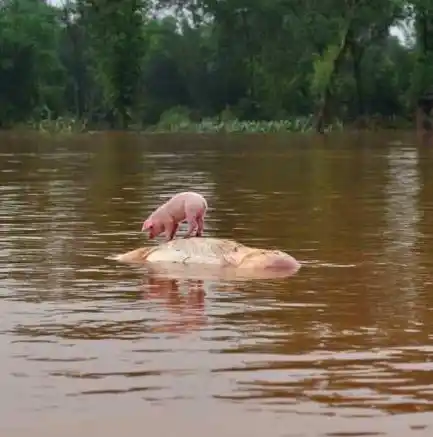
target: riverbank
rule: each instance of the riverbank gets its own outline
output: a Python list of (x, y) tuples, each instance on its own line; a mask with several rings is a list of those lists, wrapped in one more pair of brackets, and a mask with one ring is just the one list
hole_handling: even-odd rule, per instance
[[(205, 134), (258, 133), (262, 134), (269, 133), (316, 133), (314, 116), (306, 116), (294, 117), (278, 120), (252, 120), (226, 119), (220, 117), (204, 118), (198, 121), (193, 121), (187, 116), (174, 113), (162, 116), (159, 122), (153, 125), (144, 125), (137, 123), (130, 123), (127, 131), (157, 134), (178, 133)], [(73, 117), (59, 117), (55, 119), (35, 120), (13, 126), (11, 130), (38, 132), (52, 134), (67, 134), (82, 133), (94, 131), (120, 130), (111, 128), (105, 123), (91, 123), (84, 119), (81, 120)], [(337, 119), (326, 125), (323, 133), (359, 130), (375, 131), (380, 130), (411, 130), (415, 128), (415, 121), (409, 118), (393, 116), (388, 117), (378, 116), (366, 116), (344, 121)]]

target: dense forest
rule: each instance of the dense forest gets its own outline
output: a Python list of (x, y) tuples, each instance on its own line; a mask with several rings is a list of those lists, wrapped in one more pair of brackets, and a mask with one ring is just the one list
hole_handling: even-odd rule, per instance
[[(429, 91), (429, 80), (433, 81), (433, 0), (62, 0), (50, 2), (42, 0), (0, 0), (0, 128), (7, 128), (22, 124), (71, 120), (83, 127), (125, 129), (157, 125), (171, 129), (193, 123), (205, 126), (232, 120), (265, 121), (274, 126), (303, 126), (301, 120), (311, 120), (311, 126), (320, 130), (340, 119), (341, 123), (375, 119), (412, 120), (418, 97)], [(390, 29), (400, 29), (400, 38)]]

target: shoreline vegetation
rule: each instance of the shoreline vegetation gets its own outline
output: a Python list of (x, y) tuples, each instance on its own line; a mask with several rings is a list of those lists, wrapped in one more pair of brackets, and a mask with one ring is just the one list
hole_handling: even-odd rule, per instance
[[(158, 124), (147, 126), (141, 126), (137, 124), (130, 124), (126, 132), (138, 132), (146, 134), (234, 134), (243, 133), (247, 134), (316, 133), (315, 120), (314, 115), (295, 117), (289, 117), (279, 120), (239, 120), (226, 111), (218, 117), (208, 117), (197, 121), (192, 118), (186, 108), (173, 108), (163, 113)], [(77, 119), (71, 116), (63, 116), (55, 118), (49, 118), (34, 120), (11, 127), (11, 131), (22, 131), (46, 134), (75, 134), (91, 132), (110, 131), (110, 127), (104, 124), (92, 125), (85, 120)], [(405, 130), (414, 128), (414, 121), (407, 118), (391, 116), (387, 117), (377, 115), (344, 122), (340, 120), (335, 120), (323, 128), (323, 133), (339, 132), (357, 130)]]
[(301, 132), (318, 133), (353, 130), (414, 129), (422, 125), (420, 108), (433, 88), (433, 5), (431, 0), (377, 0), (373, 2), (332, 0), (315, 2), (277, 0), (248, 2), (203, 0), (92, 0), (1, 0), (0, 5), (0, 129), (29, 130), (46, 134), (109, 131), (160, 133), (195, 133), (200, 134)]

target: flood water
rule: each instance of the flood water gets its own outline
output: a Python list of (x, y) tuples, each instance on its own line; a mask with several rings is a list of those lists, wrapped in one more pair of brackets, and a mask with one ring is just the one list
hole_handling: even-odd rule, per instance
[[(342, 134), (321, 138), (310, 136), (148, 136), (117, 134), (97, 134), (53, 139), (3, 133), (0, 137), (0, 342), (1, 436), (88, 437), (99, 431), (104, 436), (276, 437), (331, 436), (430, 436), (433, 430), (433, 148), (418, 143), (410, 133)], [(255, 281), (177, 280), (146, 275), (138, 268), (114, 262), (106, 258), (149, 243), (140, 231), (143, 218), (175, 192), (188, 189), (202, 192), (210, 203), (204, 235), (235, 239), (247, 245), (285, 250), (300, 261), (303, 267), (291, 278)]]

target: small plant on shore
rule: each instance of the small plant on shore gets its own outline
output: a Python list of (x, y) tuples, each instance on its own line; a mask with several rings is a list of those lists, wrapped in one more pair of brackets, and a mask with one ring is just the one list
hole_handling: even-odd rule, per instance
[(179, 132), (187, 130), (188, 131), (191, 125), (190, 114), (188, 109), (181, 106), (177, 106), (163, 112), (158, 123), (152, 130), (159, 132)]
[(40, 133), (49, 134), (68, 134), (79, 133), (85, 131), (87, 124), (86, 120), (77, 118), (72, 116), (63, 116), (53, 117), (51, 112), (48, 108), (44, 108), (38, 116), (29, 121), (24, 128), (34, 130)]
[(86, 128), (86, 121), (76, 119), (72, 117), (59, 117), (54, 119), (49, 119), (34, 121), (31, 124), (34, 129), (42, 133), (57, 134), (69, 134), (83, 132)]

